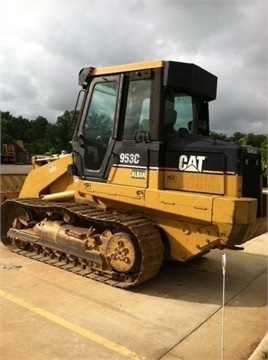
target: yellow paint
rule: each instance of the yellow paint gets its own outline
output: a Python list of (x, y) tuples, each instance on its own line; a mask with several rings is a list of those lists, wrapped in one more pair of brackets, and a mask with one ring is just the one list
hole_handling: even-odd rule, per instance
[(169, 216), (169, 214), (174, 214), (188, 218), (196, 219), (206, 221), (211, 221), (212, 211), (212, 197), (209, 195), (205, 195), (186, 192), (167, 190), (156, 190), (146, 189), (146, 201), (145, 203), (146, 207), (153, 209), (157, 209), (164, 212)]
[(137, 360), (145, 359), (144, 357), (140, 357), (139, 355), (125, 347), (96, 334), (90, 331), (72, 323), (71, 322), (41, 308), (35, 306), (11, 294), (9, 294), (2, 290), (0, 290), (0, 296), (36, 314), (54, 323), (63, 327), (68, 330), (72, 331), (92, 341), (113, 351), (117, 353), (130, 359)]
[(137, 187), (126, 185), (117, 185), (106, 183), (101, 183), (93, 182), (78, 180), (77, 183), (77, 188), (76, 197), (80, 197), (86, 200), (92, 199), (95, 196), (103, 200), (107, 198), (106, 204), (109, 204), (110, 200), (113, 201), (117, 201), (129, 204), (132, 204), (140, 206), (144, 206), (145, 189)]
[(160, 190), (164, 188), (164, 171), (157, 169), (153, 169), (155, 170), (150, 170), (148, 176), (149, 182), (149, 186), (147, 186), (151, 189), (158, 189)]
[(221, 175), (198, 173), (192, 173), (173, 171), (165, 171), (165, 188), (168, 189), (191, 191), (214, 194), (224, 194), (224, 177), (225, 176)]
[(154, 60), (156, 61), (151, 61), (134, 63), (118, 65), (108, 67), (96, 68), (91, 70), (90, 75), (94, 76), (99, 75), (110, 74), (121, 73), (125, 72), (142, 70), (165, 67), (164, 66), (165, 62), (162, 60)]
[(226, 196), (239, 197), (243, 196), (242, 195), (242, 177), (237, 175), (226, 175), (225, 178), (225, 192), (224, 192)]
[(67, 175), (67, 166), (72, 163), (72, 154), (68, 154), (57, 159), (53, 159), (53, 161), (49, 161), (45, 164), (41, 166), (34, 168), (28, 175), (26, 179), (20, 194), (19, 198), (32, 197), (40, 197), (40, 195), (65, 191), (66, 190), (71, 190), (74, 188), (73, 177)]
[(139, 187), (143, 187), (143, 188), (147, 187), (147, 173), (148, 173), (147, 169), (143, 170), (144, 169), (136, 169), (126, 168), (112, 167), (111, 171), (110, 171), (108, 179), (108, 183), (116, 184), (121, 185), (125, 185)]
[(257, 203), (257, 199), (243, 198), (239, 199), (235, 198), (221, 197), (223, 198), (213, 198), (213, 215), (212, 222), (217, 223), (240, 225), (245, 225), (254, 223), (256, 221)]
[(157, 217), (158, 220), (167, 235), (168, 235), (169, 241), (171, 258), (181, 261), (185, 261), (211, 248), (213, 243), (214, 246), (220, 242), (218, 234), (218, 228), (217, 226), (204, 223), (194, 223), (185, 221), (181, 221), (177, 218), (171, 219), (172, 218)]
[[(107, 183), (100, 183), (78, 180), (76, 198), (95, 202), (102, 206), (140, 212), (149, 217), (157, 224), (165, 230), (169, 240), (172, 258), (178, 260), (186, 260), (194, 256), (216, 247), (222, 248), (220, 244), (232, 246), (238, 238), (240, 244), (248, 240), (249, 233), (251, 237), (255, 234), (250, 230), (256, 222), (256, 210), (257, 203), (256, 199), (243, 198), (239, 196), (241, 180), (240, 176), (207, 174), (179, 174), (175, 172), (170, 172), (168, 181), (173, 184), (173, 179), (175, 185), (169, 185), (174, 187), (178, 186), (177, 177), (182, 176), (183, 189), (162, 189), (163, 179), (167, 181), (166, 177), (168, 172), (157, 169), (148, 171), (146, 179), (135, 179), (131, 178), (133, 168), (119, 168), (113, 170)], [(183, 232), (183, 225), (185, 221), (189, 224), (191, 236)], [(221, 194), (228, 190), (228, 194), (236, 194), (236, 196), (228, 196)], [(204, 228), (211, 228), (203, 233)], [(200, 178), (201, 185), (197, 184)]]

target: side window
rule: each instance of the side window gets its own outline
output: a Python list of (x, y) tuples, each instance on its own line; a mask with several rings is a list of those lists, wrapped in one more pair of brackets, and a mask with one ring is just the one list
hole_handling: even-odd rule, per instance
[(94, 170), (99, 170), (103, 161), (112, 133), (113, 126), (115, 118), (117, 87), (117, 82), (112, 81), (110, 82), (100, 82), (95, 85), (92, 94), (86, 118), (83, 127), (83, 131), (85, 146), (85, 167)]
[(180, 93), (173, 93), (171, 94), (167, 94), (165, 101), (165, 117), (164, 121), (166, 134), (170, 135), (180, 130), (191, 131), (192, 129), (192, 124), (196, 116), (196, 105), (195, 101), (193, 97), (186, 94)]
[(194, 116), (194, 105), (191, 96), (183, 95), (179, 96), (174, 97), (174, 108), (178, 115), (176, 121), (174, 128), (178, 131), (180, 128), (184, 128), (190, 130), (190, 125), (193, 120)]
[(150, 104), (151, 90), (151, 80), (134, 80), (129, 82), (129, 85), (127, 101), (123, 134), (125, 136), (134, 136), (135, 131), (149, 131)]
[(165, 99), (165, 113), (164, 118), (165, 132), (168, 136), (180, 131), (195, 133), (208, 136), (209, 134), (209, 122), (208, 103), (195, 97), (189, 95), (184, 93), (177, 92), (173, 92), (169, 90), (166, 94)]

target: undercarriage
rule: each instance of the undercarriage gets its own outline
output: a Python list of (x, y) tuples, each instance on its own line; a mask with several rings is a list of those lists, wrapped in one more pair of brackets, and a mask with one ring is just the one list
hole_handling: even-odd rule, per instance
[(138, 214), (132, 214), (114, 211), (100, 208), (93, 204), (76, 202), (50, 202), (39, 199), (17, 199), (6, 201), (2, 207), (2, 215), (1, 238), (3, 243), (17, 253), (78, 274), (116, 287), (125, 288), (135, 286), (152, 278), (158, 273), (163, 261), (163, 246), (158, 229), (146, 218)]

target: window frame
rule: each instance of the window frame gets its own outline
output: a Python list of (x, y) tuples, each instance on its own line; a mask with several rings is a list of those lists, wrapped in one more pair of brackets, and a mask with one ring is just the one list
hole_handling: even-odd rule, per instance
[[(89, 87), (81, 120), (79, 126), (78, 133), (78, 137), (80, 141), (80, 145), (79, 150), (81, 162), (83, 158), (83, 165), (81, 164), (83, 172), (82, 177), (87, 178), (95, 178), (96, 181), (100, 181), (105, 179), (106, 174), (106, 170), (111, 156), (115, 141), (115, 133), (118, 125), (119, 102), (121, 89), (120, 80), (120, 75), (109, 75), (107, 76), (97, 77), (92, 80)], [(117, 87), (115, 97), (115, 104), (113, 117), (112, 122), (111, 131), (106, 149), (99, 168), (97, 169), (91, 168), (87, 166), (86, 161), (86, 144), (87, 139), (84, 135), (84, 128), (87, 120), (91, 105), (94, 94), (94, 90), (97, 85), (102, 83), (106, 83), (108, 82), (113, 82), (117, 83)]]

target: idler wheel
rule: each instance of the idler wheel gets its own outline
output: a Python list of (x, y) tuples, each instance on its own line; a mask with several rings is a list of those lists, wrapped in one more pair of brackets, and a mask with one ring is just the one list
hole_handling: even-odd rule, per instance
[(7, 236), (7, 231), (8, 233), (9, 228), (15, 228), (19, 229), (28, 227), (32, 219), (31, 213), (25, 208), (11, 201), (6, 201), (1, 207), (1, 239), (4, 245), (8, 245), (10, 244), (10, 240)]
[(130, 234), (123, 232), (113, 234), (109, 241), (107, 245), (106, 252), (106, 256), (109, 263), (112, 268), (117, 271), (121, 273), (127, 273), (136, 271), (140, 265), (141, 256), (140, 251), (136, 243), (135, 239), (132, 238)]

